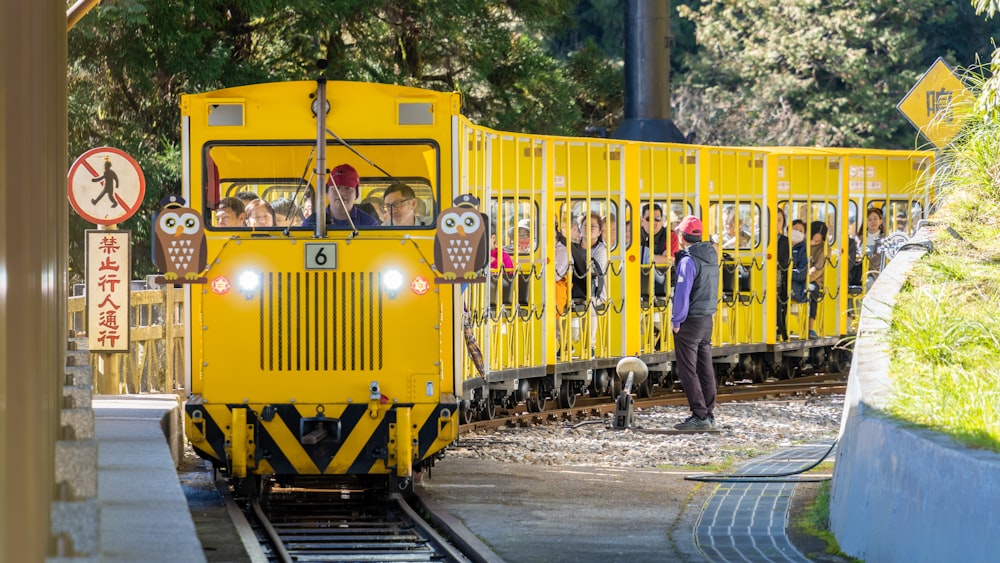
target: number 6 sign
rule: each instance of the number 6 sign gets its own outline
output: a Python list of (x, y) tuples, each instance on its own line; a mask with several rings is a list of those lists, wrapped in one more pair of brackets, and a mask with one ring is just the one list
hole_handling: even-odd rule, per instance
[(331, 270), (336, 269), (337, 259), (337, 243), (305, 243), (305, 268), (312, 270)]

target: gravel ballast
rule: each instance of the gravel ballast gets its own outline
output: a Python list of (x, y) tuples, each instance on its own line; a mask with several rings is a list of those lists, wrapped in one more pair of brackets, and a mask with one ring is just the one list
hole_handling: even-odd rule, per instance
[(844, 400), (842, 394), (794, 400), (719, 404), (714, 411), (717, 432), (672, 434), (655, 433), (658, 430), (670, 430), (690, 414), (688, 407), (656, 407), (636, 412), (634, 429), (613, 430), (609, 419), (584, 424), (556, 423), (525, 428), (500, 428), (465, 433), (447, 452), (448, 458), (474, 458), (506, 463), (550, 465), (587, 465), (636, 468), (681, 467), (736, 464), (783, 447), (804, 443), (832, 443), (839, 430)]

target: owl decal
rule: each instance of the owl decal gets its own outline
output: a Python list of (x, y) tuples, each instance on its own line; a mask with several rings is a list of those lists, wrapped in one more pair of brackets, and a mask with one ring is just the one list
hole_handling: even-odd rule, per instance
[(435, 255), (435, 267), (440, 275), (434, 280), (438, 283), (481, 283), (486, 281), (483, 271), (489, 260), (489, 248), (488, 219), (478, 211), (479, 199), (470, 194), (463, 194), (454, 200), (454, 207), (443, 210), (438, 217), (434, 251)]
[(202, 218), (196, 210), (185, 207), (185, 199), (175, 195), (169, 195), (161, 201), (162, 209), (153, 216), (153, 262), (162, 273), (164, 283), (206, 283), (205, 272), (207, 260), (207, 250)]

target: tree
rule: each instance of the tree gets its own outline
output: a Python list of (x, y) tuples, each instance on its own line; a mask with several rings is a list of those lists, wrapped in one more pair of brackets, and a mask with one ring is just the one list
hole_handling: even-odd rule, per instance
[[(100, 4), (69, 33), (69, 152), (72, 158), (95, 146), (115, 146), (135, 156), (147, 177), (147, 197), (139, 213), (120, 227), (132, 230), (135, 249), (149, 248), (149, 217), (165, 194), (180, 192), (179, 123), (179, 94), (266, 81), (316, 78), (316, 60), (322, 56), (329, 60), (328, 78), (403, 84), (465, 94), (465, 113), (484, 125), (507, 130), (558, 134), (582, 131), (580, 108), (566, 100), (587, 99), (565, 61), (551, 57), (542, 46), (541, 38), (564, 23), (571, 0), (543, 0), (525, 3), (490, 0), (444, 0), (438, 3), (415, 0), (272, 0), (180, 2), (169, 0), (121, 0)], [(83, 268), (82, 233), (89, 225), (72, 213), (70, 251), (71, 280), (78, 280)], [(133, 251), (133, 274), (138, 277), (154, 272), (148, 252)]]
[[(974, 56), (974, 42), (964, 39), (969, 33), (948, 34), (941, 31), (956, 23), (961, 11), (951, 0), (915, 0), (902, 5), (894, 0), (861, 0), (830, 2), (819, 0), (747, 0), (735, 3), (723, 0), (705, 0), (699, 8), (679, 7), (679, 16), (696, 23), (699, 51), (689, 60), (690, 72), (683, 77), (675, 97), (677, 120), (696, 130), (703, 142), (726, 144), (787, 144), (897, 148), (912, 148), (918, 137), (894, 107), (938, 55), (961, 58)], [(959, 39), (927, 41), (939, 35)]]

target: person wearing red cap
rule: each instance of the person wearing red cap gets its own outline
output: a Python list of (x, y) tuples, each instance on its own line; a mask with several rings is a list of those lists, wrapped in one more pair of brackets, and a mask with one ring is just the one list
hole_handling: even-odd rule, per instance
[(677, 254), (677, 282), (674, 295), (672, 321), (677, 372), (693, 415), (674, 427), (680, 430), (711, 430), (714, 426), (714, 411), (716, 396), (716, 384), (711, 352), (712, 323), (718, 304), (719, 263), (717, 251), (711, 242), (702, 242), (703, 226), (697, 217), (689, 215), (682, 220), (676, 229), (679, 234), (681, 250)]
[[(370, 226), (379, 226), (378, 220), (354, 206), (358, 197), (360, 180), (357, 172), (350, 164), (341, 164), (331, 171), (327, 185), (328, 204), (327, 209), (327, 225), (331, 227), (351, 227), (353, 222), (353, 227)], [(316, 224), (316, 213), (312, 213), (303, 223), (302, 227), (314, 228)]]

